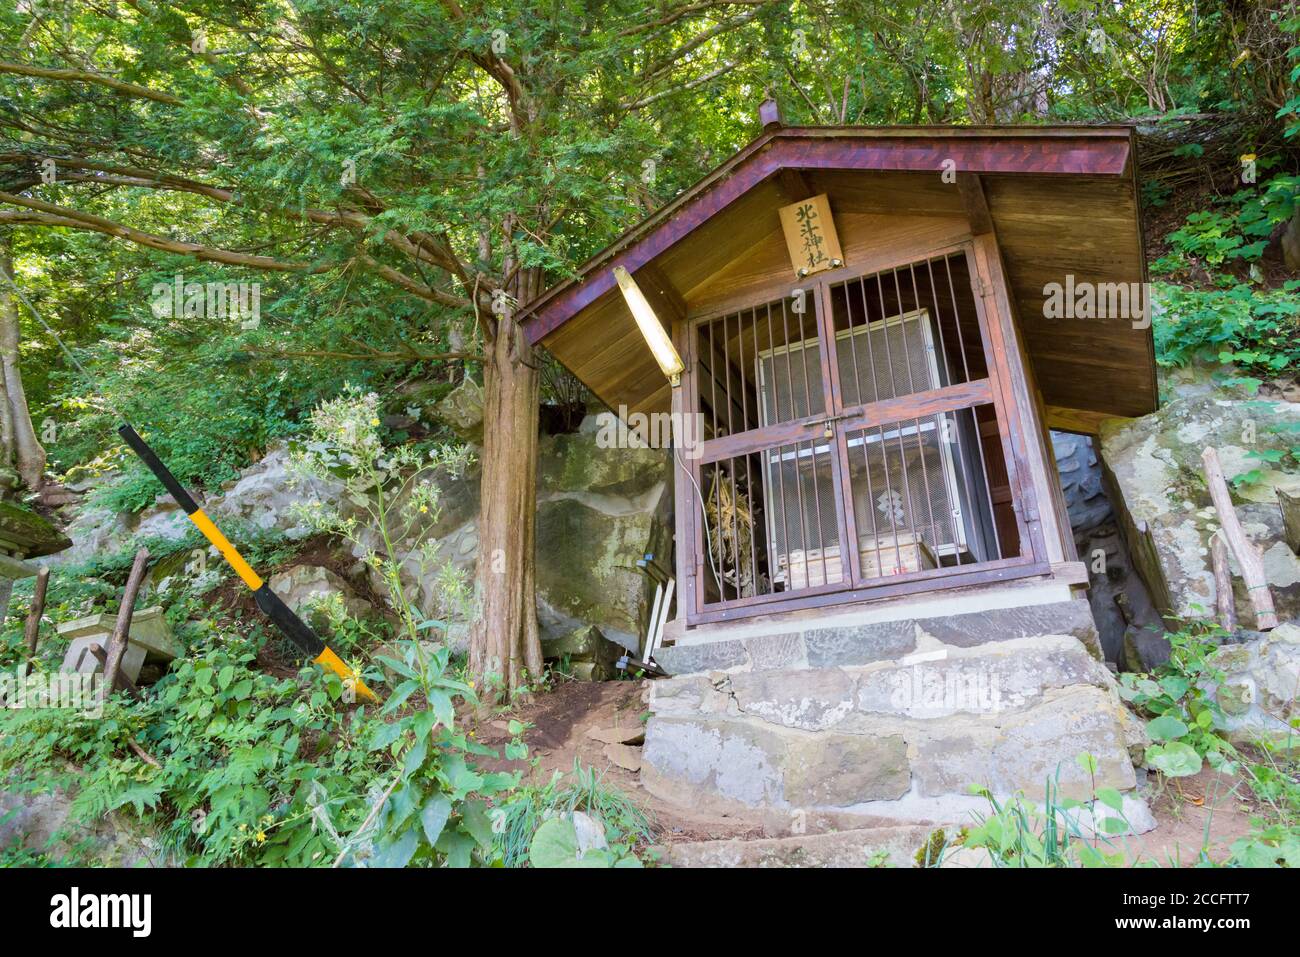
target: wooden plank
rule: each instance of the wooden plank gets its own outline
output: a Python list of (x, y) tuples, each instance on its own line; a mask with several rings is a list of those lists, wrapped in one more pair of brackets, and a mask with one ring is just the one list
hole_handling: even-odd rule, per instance
[[(849, 409), (836, 415), (846, 432), (874, 428), (916, 418), (921, 418), (992, 402), (993, 397), (989, 380), (981, 379), (928, 391), (901, 396)], [(704, 442), (700, 459), (702, 465), (786, 445), (813, 441), (824, 444), (824, 432), (828, 414), (824, 412)]]
[(1004, 582), (1050, 574), (1051, 565), (1023, 558), (982, 564), (972, 571), (958, 572), (952, 569), (933, 569), (891, 577), (887, 582), (864, 588), (845, 589), (842, 583), (792, 594), (781, 592), (755, 599), (742, 599), (743, 607), (734, 607), (739, 603), (734, 602), (727, 606), (708, 606), (699, 613), (688, 618), (688, 627), (708, 623), (739, 620), (756, 615), (807, 609), (821, 609), (843, 604), (858, 603), (924, 592), (938, 592), (950, 588), (958, 588)]
[(34, 665), (38, 643), (40, 623), (44, 612), (50, 570), (48, 566), (42, 566), (37, 573), (31, 606), (24, 626), (24, 641), (27, 659), (30, 664)]
[(810, 185), (808, 180), (801, 171), (789, 168), (782, 168), (775, 176), (776, 185), (788, 201), (792, 203), (805, 199), (815, 194), (815, 190)]
[[(846, 266), (817, 275), (818, 280), (834, 282), (901, 266), (950, 251), (969, 238), (969, 228), (963, 217), (901, 216), (838, 213), (836, 221)], [(790, 295), (792, 288), (811, 288), (812, 276), (801, 280), (792, 276), (784, 238), (779, 226), (720, 271), (706, 276), (700, 284), (686, 290), (685, 297), (693, 317), (764, 303)], [(888, 236), (889, 242), (882, 243), (881, 236)]]
[(1054, 563), (1051, 567), (1053, 578), (1073, 586), (1079, 585), (1086, 586), (1090, 584), (1088, 569), (1085, 563), (1076, 561)]
[(1260, 554), (1246, 537), (1232, 503), (1217, 451), (1211, 446), (1203, 449), (1202, 458), (1209, 492), (1220, 519), (1221, 531), (1241, 570), (1256, 617), (1256, 630), (1267, 631), (1277, 626), (1278, 622)]
[[(674, 490), (674, 560), (680, 591), (676, 607), (677, 619), (682, 621), (697, 609), (697, 565), (700, 555), (695, 532), (695, 519), (701, 507), (694, 490), (699, 480), (698, 456), (689, 457), (674, 448), (673, 460)], [(695, 412), (696, 378), (694, 368), (696, 360), (694, 347), (690, 340), (691, 325), (683, 319), (673, 322), (672, 334), (675, 346), (686, 362), (686, 368), (678, 387), (671, 390), (671, 411), (683, 418)], [(702, 436), (697, 434), (696, 441), (702, 441)]]
[(692, 189), (580, 269), (580, 278), (562, 284), (527, 306), (523, 322), (530, 341), (535, 342), (613, 287), (612, 267), (617, 264), (633, 273), (782, 168), (917, 171), (938, 172), (949, 159), (967, 173), (1008, 173), (1016, 176), (1078, 174), (1122, 176), (1127, 170), (1130, 148), (1127, 138), (1091, 136), (1060, 132), (1055, 137), (1029, 136), (1021, 138), (942, 135), (937, 131), (908, 135), (845, 134), (835, 138), (806, 136), (792, 129), (780, 129), (741, 152)]
[(1047, 427), (1051, 430), (1091, 436), (1098, 436), (1101, 422), (1117, 417), (1103, 413), (1049, 405), (1045, 407)]
[(986, 200), (980, 175), (963, 173), (958, 176), (957, 183), (972, 235), (981, 235), (993, 231), (993, 221)]
[(842, 266), (844, 260), (829, 201), (824, 193), (782, 207), (778, 210), (792, 270), (796, 279)]
[[(135, 700), (142, 700), (143, 694), (127, 674), (119, 670), (112, 685), (112, 690), (126, 690)], [(97, 643), (92, 643), (87, 650), (100, 664), (106, 675), (108, 671), (108, 657), (103, 647)], [(105, 683), (106, 690), (110, 685), (106, 678)]]
[(1007, 472), (1022, 548), (1041, 561), (1061, 561), (1064, 552), (1046, 547), (1038, 496), (1042, 485), (1034, 474), (1025, 444), (1028, 437), (1023, 415), (1032, 402), (1024, 377), (1024, 368), (1003, 275), (999, 267), (997, 244), (992, 233), (974, 239), (972, 278), (980, 293), (974, 298), (981, 318), (986, 355), (990, 355), (990, 375), (995, 387), (995, 405)]

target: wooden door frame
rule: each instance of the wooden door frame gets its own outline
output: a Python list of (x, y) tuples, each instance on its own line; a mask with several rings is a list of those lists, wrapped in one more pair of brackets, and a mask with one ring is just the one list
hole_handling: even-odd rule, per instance
[[(1046, 574), (1052, 569), (1025, 436), (1026, 420), (1035, 420), (1033, 407), (1024, 408), (1029, 386), (1023, 366), (1024, 357), (999, 261), (990, 262), (986, 236), (968, 236), (926, 251), (902, 250), (894, 262), (828, 270), (800, 282), (814, 303), (821, 366), (824, 409), (819, 414), (765, 428), (782, 430), (774, 440), (781, 444), (814, 440), (817, 429), (842, 406), (831, 299), (831, 287), (923, 262), (943, 261), (960, 252), (965, 258), (988, 377), (937, 389), (853, 407), (854, 419), (833, 421), (834, 438), (820, 440), (829, 445), (842, 567), (842, 581), (791, 592), (738, 598), (706, 606), (704, 602), (703, 491), (703, 465), (773, 447), (770, 437), (757, 446), (742, 433), (701, 443), (701, 452), (685, 464), (674, 454), (675, 513), (679, 602), (678, 619), (685, 619), (685, 627), (789, 610), (835, 605)], [(845, 542), (857, 542), (856, 521), (848, 494), (847, 432), (863, 429), (863, 423), (916, 417), (935, 403), (947, 412), (993, 404), (1022, 554), (969, 567), (945, 567), (863, 580)], [(699, 356), (695, 332), (702, 324), (789, 297), (790, 282), (766, 285), (725, 304), (685, 315), (673, 323), (673, 338), (686, 366), (679, 388), (673, 389), (672, 410), (684, 415), (699, 413), (696, 371)]]

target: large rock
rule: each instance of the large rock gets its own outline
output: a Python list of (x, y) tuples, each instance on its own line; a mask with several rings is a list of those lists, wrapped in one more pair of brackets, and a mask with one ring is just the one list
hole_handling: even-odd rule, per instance
[(482, 444), (484, 424), (484, 399), (482, 387), (468, 376), (450, 392), (433, 406), (429, 413), (432, 418), (444, 425), (461, 440), (475, 444)]
[(373, 607), (370, 602), (358, 596), (346, 580), (328, 568), (306, 564), (294, 566), (287, 570), (273, 575), (269, 581), (270, 588), (296, 613), (310, 613), (319, 606), (321, 602), (337, 595), (350, 616), (357, 618), (364, 618), (372, 613)]
[(9, 552), (15, 552), (23, 557), (39, 557), (61, 551), (72, 545), (71, 541), (48, 520), (39, 514), (6, 501), (0, 501), (0, 544)]
[(296, 507), (310, 506), (314, 503), (335, 503), (341, 498), (342, 484), (336, 481), (319, 479), (298, 474), (291, 469), (289, 447), (282, 445), (272, 449), (258, 462), (243, 472), (237, 480), (224, 486), (220, 496), (210, 504), (205, 503), (205, 510), (217, 521), (225, 520), (246, 523), (266, 531), (279, 531), (292, 540), (304, 538), (312, 532), (311, 528), (296, 511)]
[(0, 790), (0, 847), (21, 847), (33, 852), (45, 852), (56, 862), (70, 855), (106, 867), (177, 866), (181, 863), (164, 850), (164, 843), (146, 825), (121, 811), (113, 812), (92, 823), (77, 825), (68, 822), (75, 793), (56, 786), (38, 793)]
[(1300, 622), (1285, 622), (1264, 636), (1220, 646), (1211, 662), (1224, 673), (1224, 681), (1217, 688), (1207, 683), (1204, 690), (1215, 695), (1225, 717), (1229, 738), (1237, 744), (1253, 744), (1264, 738), (1279, 746), (1300, 747), (1300, 734), (1291, 724), (1300, 714), (1297, 692), (1300, 687)]
[[(644, 448), (600, 448), (594, 429), (540, 439), (538, 454), (537, 566), (538, 615), (544, 638), (557, 638), (585, 625), (596, 625), (606, 637), (630, 649), (637, 649), (654, 592), (652, 583), (635, 565), (649, 551), (665, 557), (671, 546), (670, 462), (667, 451)], [(236, 539), (240, 523), (297, 540), (311, 531), (296, 507), (319, 502), (346, 506), (339, 483), (303, 477), (291, 471), (288, 448), (280, 445), (203, 503), (205, 510)], [(420, 537), (436, 545), (435, 565), (449, 562), (467, 576), (473, 576), (478, 557), (479, 467), (475, 465), (454, 476), (431, 468), (426, 476), (438, 486), (441, 506), (435, 521), (415, 524), (397, 545), (403, 580), (424, 615), (445, 615), (434, 567), (422, 565), (414, 542)], [(135, 517), (91, 508), (81, 511), (69, 529), (74, 545), (64, 560), (87, 560), (97, 554), (123, 550), (142, 534), (176, 541), (191, 533), (190, 522), (168, 495)], [(467, 413), (459, 421), (466, 426), (476, 386), (464, 383), (443, 399), (447, 415), (454, 406)], [(357, 559), (381, 545), (377, 531), (361, 527), (362, 545), (353, 550)], [(376, 591), (385, 595), (384, 583), (371, 574)], [(458, 635), (464, 632), (465, 621), (452, 622)], [(207, 565), (219, 568), (220, 560), (211, 556)], [(179, 555), (173, 564), (184, 565), (188, 559)]]
[(615, 679), (618, 675), (617, 662), (622, 655), (622, 647), (606, 639), (598, 627), (587, 625), (560, 637), (543, 640), (542, 649), (544, 660), (554, 662), (567, 662), (571, 673), (585, 680), (600, 681)]
[[(292, 474), (289, 465), (290, 451), (286, 445), (279, 445), (222, 487), (218, 494), (198, 497), (206, 513), (232, 536), (241, 523), (268, 532), (279, 532), (291, 539), (303, 539), (312, 532), (294, 507), (340, 500), (341, 484)], [(84, 563), (99, 555), (125, 550), (135, 541), (152, 538), (177, 542), (193, 532), (192, 523), (170, 495), (161, 495), (154, 504), (136, 514), (118, 513), (91, 505), (80, 510), (66, 529), (73, 546), (56, 557), (59, 563)]]
[(1091, 530), (1111, 518), (1112, 508), (1103, 488), (1103, 474), (1090, 437), (1070, 433), (1052, 432), (1051, 437), (1058, 471), (1071, 525), (1076, 535)]
[(917, 855), (935, 833), (929, 826), (912, 826), (865, 828), (819, 834), (746, 840), (739, 839), (676, 843), (668, 848), (667, 862), (672, 867), (713, 868), (860, 868), (874, 865), (905, 868), (918, 866)]
[(84, 564), (101, 555), (113, 553), (125, 548), (131, 537), (132, 515), (86, 504), (81, 507), (66, 529), (66, 534), (72, 543), (70, 547), (46, 560), (52, 566), (62, 564)]
[(548, 632), (585, 623), (598, 624), (607, 636), (634, 650), (638, 645), (639, 619), (644, 599), (645, 580), (634, 564), (643, 555), (654, 533), (655, 513), (641, 512), (611, 514), (568, 498), (540, 504), (537, 519), (537, 540), (538, 558), (536, 573), (540, 620)]
[[(1201, 451), (1211, 444), (1217, 449), (1227, 478), (1259, 469), (1260, 481), (1232, 491), (1235, 508), (1248, 538), (1260, 548), (1279, 614), (1283, 618), (1300, 616), (1300, 560), (1282, 541), (1282, 514), (1276, 502), (1275, 488), (1300, 489), (1300, 475), (1270, 467), (1264, 459), (1247, 454), (1290, 450), (1294, 433), (1269, 428), (1300, 423), (1300, 404), (1279, 400), (1269, 403), (1193, 382), (1157, 412), (1138, 419), (1105, 421), (1101, 427), (1101, 454), (1115, 492), (1112, 496), (1136, 565), (1158, 609), (1170, 620), (1212, 615), (1216, 598), (1207, 542), (1219, 523), (1204, 482)], [(1238, 617), (1245, 623), (1253, 623), (1253, 612), (1235, 563), (1232, 559)]]

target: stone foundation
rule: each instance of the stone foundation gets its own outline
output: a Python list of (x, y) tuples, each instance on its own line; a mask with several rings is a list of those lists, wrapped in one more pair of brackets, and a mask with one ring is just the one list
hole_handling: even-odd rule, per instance
[[(653, 683), (641, 780), (652, 793), (677, 803), (736, 813), (830, 815), (841, 821), (969, 823), (969, 814), (988, 805), (969, 791), (978, 784), (1003, 797), (1019, 791), (1040, 802), (1048, 779), (1057, 779), (1061, 796), (1087, 799), (1096, 785), (1128, 791), (1136, 785), (1128, 747), (1140, 745), (1141, 728), (1120, 703), (1113, 677), (1096, 655), (1096, 634), (1086, 600), (1072, 601), (962, 615), (839, 626), (761, 633), (710, 643), (682, 644), (664, 650), (657, 660), (676, 676)], [(1085, 752), (1097, 760), (1095, 779), (1076, 760)]]

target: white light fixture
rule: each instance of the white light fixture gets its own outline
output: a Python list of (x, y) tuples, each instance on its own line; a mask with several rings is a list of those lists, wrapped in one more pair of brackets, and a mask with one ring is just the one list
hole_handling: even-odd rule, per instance
[(657, 362), (674, 387), (679, 385), (684, 363), (647, 300), (635, 281), (623, 266), (615, 266), (613, 271), (622, 293), (637, 323), (639, 329)]

